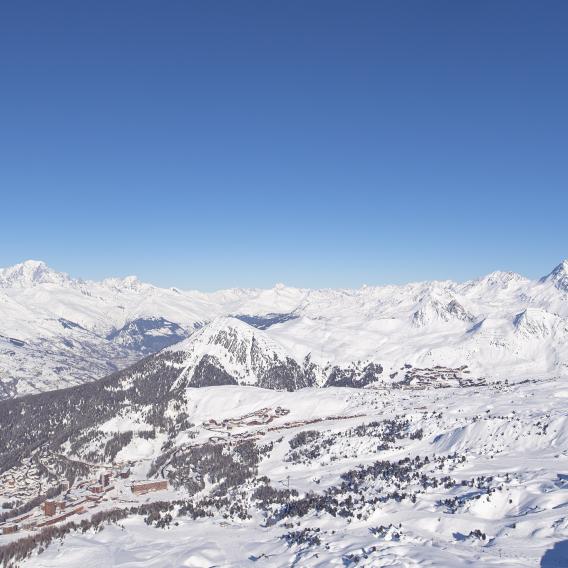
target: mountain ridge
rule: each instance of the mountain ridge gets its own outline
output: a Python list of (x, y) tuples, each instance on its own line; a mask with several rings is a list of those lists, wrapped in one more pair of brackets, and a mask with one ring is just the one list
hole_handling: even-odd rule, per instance
[[(0, 342), (0, 397), (21, 395), (93, 380), (117, 369), (124, 368), (143, 357), (190, 337), (199, 329), (218, 318), (232, 316), (262, 331), (285, 351), (287, 357), (302, 369), (307, 356), (318, 369), (354, 367), (359, 361), (381, 365), (387, 375), (397, 372), (407, 362), (420, 367), (469, 365), (478, 375), (515, 376), (562, 374), (568, 369), (568, 352), (562, 331), (568, 322), (567, 261), (563, 261), (544, 277), (534, 281), (512, 272), (497, 271), (483, 277), (461, 283), (450, 281), (417, 282), (403, 285), (367, 286), (357, 289), (312, 289), (288, 287), (280, 283), (271, 289), (228, 289), (209, 293), (173, 288), (160, 288), (131, 277), (105, 279), (99, 282), (74, 278), (54, 270), (42, 261), (29, 261), (0, 270)], [(320, 370), (315, 382), (325, 382), (324, 372)], [(556, 322), (539, 324), (536, 319)]]
[[(343, 287), (331, 288), (313, 288), (289, 286), (281, 282), (276, 282), (272, 288), (244, 287), (222, 288), (209, 292), (205, 292), (194, 289), (183, 289), (178, 286), (168, 287), (161, 287), (151, 283), (142, 281), (137, 275), (117, 276), (111, 276), (96, 280), (70, 276), (67, 272), (56, 270), (43, 260), (28, 259), (18, 263), (0, 268), (0, 287), (10, 287), (10, 285), (27, 283), (33, 285), (54, 283), (58, 281), (67, 281), (71, 283), (97, 285), (105, 284), (110, 287), (123, 288), (136, 288), (140, 285), (149, 288), (181, 292), (192, 292), (207, 295), (212, 295), (239, 290), (244, 291), (257, 291), (293, 289), (307, 291), (340, 291), (351, 292), (390, 288), (404, 288), (410, 286), (439, 283), (444, 284), (463, 285), (474, 284), (486, 281), (491, 283), (513, 281), (532, 280), (519, 273), (512, 271), (496, 270), (482, 276), (462, 281), (449, 279), (441, 280), (413, 280), (400, 284), (392, 284), (374, 285), (364, 284), (356, 288)], [(552, 270), (541, 277), (533, 280), (540, 283), (563, 277), (568, 273), (568, 258), (560, 261)], [(42, 275), (47, 275), (54, 278), (54, 282)], [(7, 278), (12, 275), (11, 281)]]

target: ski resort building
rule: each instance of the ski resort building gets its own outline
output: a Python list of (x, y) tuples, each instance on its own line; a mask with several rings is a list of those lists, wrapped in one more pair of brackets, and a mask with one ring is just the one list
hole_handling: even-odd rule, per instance
[(14, 533), (18, 531), (18, 526), (17, 524), (13, 524), (11, 525), (7, 525), (2, 527), (2, 533), (5, 535)]
[(133, 483), (131, 486), (131, 489), (134, 494), (139, 494), (156, 491), (165, 490), (168, 488), (168, 483), (165, 479), (161, 481), (149, 481)]
[(56, 514), (57, 506), (56, 502), (54, 501), (45, 501), (43, 504), (43, 510), (45, 515), (48, 516), (52, 516)]

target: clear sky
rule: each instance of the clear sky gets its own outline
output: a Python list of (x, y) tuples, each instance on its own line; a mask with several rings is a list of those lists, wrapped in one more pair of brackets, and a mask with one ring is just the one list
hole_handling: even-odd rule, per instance
[(271, 286), (276, 282), (309, 287), (349, 287), (437, 278), (468, 279), (496, 269), (511, 269), (536, 278), (568, 255), (568, 1), (489, 0), (485, 1), (426, 0), (166, 0), (8, 0), (0, 5), (0, 267), (34, 257), (75, 276), (92, 278), (133, 273), (156, 284), (208, 289), (236, 286)]

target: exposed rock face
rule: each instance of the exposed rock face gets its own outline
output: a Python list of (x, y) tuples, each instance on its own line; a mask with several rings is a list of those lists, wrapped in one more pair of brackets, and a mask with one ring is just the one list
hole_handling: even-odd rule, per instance
[(568, 292), (568, 260), (565, 260), (562, 262), (553, 269), (551, 273), (541, 279), (541, 283), (552, 282), (557, 289), (564, 292)]
[(427, 298), (421, 302), (419, 309), (414, 312), (412, 318), (412, 323), (414, 327), (424, 327), (443, 322), (450, 322), (453, 320), (457, 320), (465, 322), (471, 322), (475, 320), (475, 316), (467, 312), (463, 306), (454, 298), (447, 302), (441, 301), (437, 299)]
[(467, 312), (464, 308), (458, 301), (454, 299), (447, 305), (447, 312), (451, 315), (460, 320), (470, 322), (474, 321), (475, 317)]

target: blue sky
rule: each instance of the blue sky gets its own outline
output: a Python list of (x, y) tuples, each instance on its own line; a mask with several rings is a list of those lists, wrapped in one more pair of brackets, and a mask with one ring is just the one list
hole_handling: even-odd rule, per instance
[(86, 278), (133, 274), (157, 284), (210, 290), (229, 286), (270, 286), (277, 282), (312, 287), (358, 286), (437, 278), (469, 279), (496, 269), (511, 269), (536, 278), (568, 255), (568, 3), (564, 1), (318, 0), (41, 1), (2, 2), (0, 14), (0, 267), (29, 258), (43, 259), (56, 268)]

